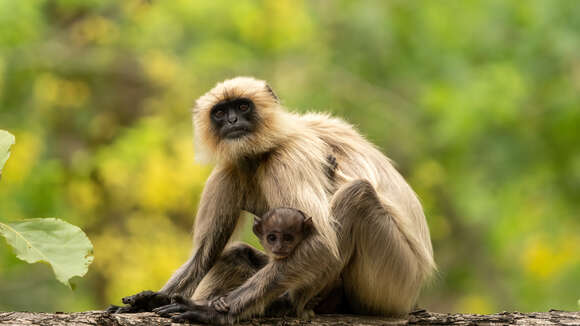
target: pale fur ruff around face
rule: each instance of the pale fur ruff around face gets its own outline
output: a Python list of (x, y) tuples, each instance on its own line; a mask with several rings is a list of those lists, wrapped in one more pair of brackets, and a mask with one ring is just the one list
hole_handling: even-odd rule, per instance
[[(266, 152), (280, 143), (285, 126), (281, 125), (279, 119), (275, 119), (276, 114), (282, 110), (278, 101), (265, 82), (249, 77), (237, 77), (217, 84), (216, 86), (197, 100), (193, 112), (194, 133), (196, 160), (207, 163), (215, 161), (234, 161), (242, 155), (250, 155)], [(252, 100), (258, 113), (258, 119), (255, 132), (238, 139), (230, 139), (220, 140), (211, 125), (210, 112), (213, 106), (221, 102), (238, 98), (246, 98)]]

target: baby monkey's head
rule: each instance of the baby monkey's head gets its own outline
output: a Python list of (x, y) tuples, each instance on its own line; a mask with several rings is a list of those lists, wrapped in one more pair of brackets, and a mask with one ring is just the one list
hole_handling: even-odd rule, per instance
[(256, 217), (254, 221), (253, 231), (259, 239), (267, 254), (274, 259), (283, 259), (288, 257), (294, 250), (298, 244), (312, 232), (313, 228), (312, 219), (299, 210), (290, 208), (277, 208), (269, 211), (261, 218)]

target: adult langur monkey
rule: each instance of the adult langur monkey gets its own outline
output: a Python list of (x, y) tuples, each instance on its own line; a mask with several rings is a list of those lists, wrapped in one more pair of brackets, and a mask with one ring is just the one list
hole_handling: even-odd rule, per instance
[[(300, 115), (286, 111), (271, 88), (263, 81), (247, 77), (238, 77), (220, 83), (197, 100), (193, 113), (197, 156), (211, 158), (216, 164), (203, 190), (194, 230), (194, 250), (189, 260), (178, 269), (159, 292), (147, 291), (122, 299), (127, 306), (117, 310), (126, 312), (152, 310), (162, 315), (180, 312), (172, 318), (214, 323), (228, 323), (253, 316), (263, 315), (268, 307), (290, 290), (301, 295), (294, 296), (292, 304), (298, 316), (303, 316), (305, 304), (337, 279), (342, 280), (349, 308), (354, 313), (384, 315), (402, 315), (412, 310), (422, 286), (435, 269), (429, 232), (423, 211), (417, 196), (385, 156), (344, 121), (325, 114), (311, 113)], [(317, 233), (304, 241), (291, 256), (283, 260), (268, 260), (264, 253), (242, 243), (226, 246), (237, 225), (241, 210), (246, 210), (260, 216), (275, 207), (291, 207), (302, 211), (312, 218)], [(229, 308), (227, 312), (218, 312), (211, 304), (218, 298), (225, 300)]]

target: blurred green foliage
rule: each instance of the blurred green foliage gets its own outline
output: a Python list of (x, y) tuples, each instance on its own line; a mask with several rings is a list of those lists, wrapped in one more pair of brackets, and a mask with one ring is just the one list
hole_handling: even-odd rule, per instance
[(5, 245), (0, 245), (0, 310), (37, 310), (60, 311), (99, 309), (141, 289), (158, 289), (189, 255), (191, 226), (201, 189), (211, 168), (194, 164), (190, 112), (194, 100), (217, 82), (236, 75), (251, 75), (268, 80), (288, 108), (327, 111), (346, 118), (398, 163), (399, 169), (422, 198), (432, 233), (440, 273), (421, 298), (420, 305), (436, 311), (483, 312), (518, 310), (576, 309), (580, 291), (580, 10), (577, 0), (483, 1), (272, 1), (0, 0), (0, 127), (15, 134), (18, 143), (5, 167), (0, 188), (0, 219), (57, 215), (87, 231), (95, 246), (95, 262), (74, 293), (53, 280), (46, 266), (29, 266), (18, 261)]

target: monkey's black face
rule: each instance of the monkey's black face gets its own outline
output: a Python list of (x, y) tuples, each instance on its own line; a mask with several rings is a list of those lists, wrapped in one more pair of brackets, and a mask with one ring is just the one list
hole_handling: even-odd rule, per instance
[(241, 98), (233, 100), (222, 102), (215, 105), (210, 112), (212, 125), (220, 139), (237, 139), (245, 136), (251, 133), (255, 130), (257, 119), (257, 115), (255, 111), (255, 106), (251, 100)]
[(278, 259), (282, 259), (288, 257), (293, 251), (302, 238), (299, 234), (283, 232), (278, 232), (275, 231), (266, 233), (265, 237), (265, 241), (261, 241), (265, 249), (273, 254), (274, 258)]

